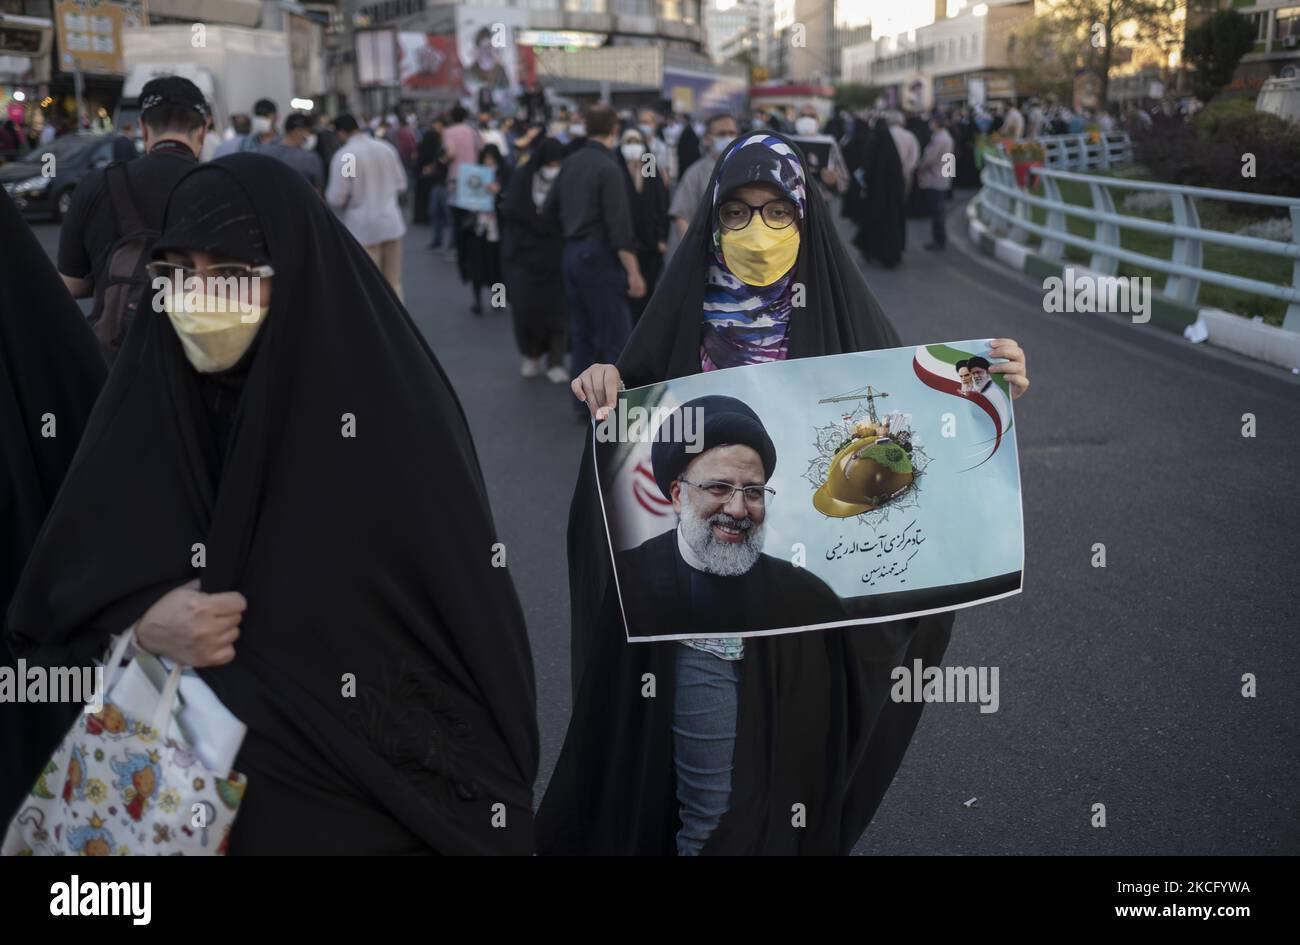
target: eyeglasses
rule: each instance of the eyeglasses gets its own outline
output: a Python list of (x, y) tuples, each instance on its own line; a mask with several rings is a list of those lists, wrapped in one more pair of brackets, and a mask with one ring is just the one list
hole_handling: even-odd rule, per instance
[(775, 490), (770, 487), (754, 485), (746, 486), (736, 486), (730, 483), (715, 481), (694, 482), (682, 478), (678, 481), (694, 486), (724, 505), (730, 502), (735, 493), (739, 491), (743, 493), (746, 504), (756, 507), (764, 506), (775, 494)]
[(160, 260), (147, 263), (144, 268), (150, 280), (161, 278), (170, 279), (180, 272), (180, 279), (183, 283), (193, 277), (205, 275), (210, 278), (227, 279), (268, 278), (274, 275), (274, 269), (269, 265), (253, 266), (241, 263), (218, 264), (204, 269), (193, 268)]
[(748, 226), (754, 213), (759, 212), (764, 223), (770, 228), (780, 230), (788, 227), (796, 220), (796, 208), (790, 200), (783, 198), (775, 198), (763, 204), (755, 206), (738, 199), (727, 200), (719, 206), (719, 221), (723, 227), (732, 230), (738, 230)]

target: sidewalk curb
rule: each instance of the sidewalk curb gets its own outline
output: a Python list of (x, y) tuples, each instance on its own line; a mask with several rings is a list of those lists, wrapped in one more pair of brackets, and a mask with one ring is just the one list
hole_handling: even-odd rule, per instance
[[(1151, 293), (1150, 324), (1172, 333), (1182, 334), (1190, 326), (1197, 325), (1196, 331), (1204, 331), (1206, 343), (1288, 370), (1300, 368), (1300, 334), (1213, 308), (1201, 308), (1172, 300), (1156, 292)], [(965, 207), (969, 238), (981, 254), (992, 257), (1005, 266), (1036, 278), (1063, 277), (1066, 269), (1073, 269), (1076, 276), (1092, 273), (1085, 265), (1066, 263), (1040, 256), (1015, 241), (997, 235), (978, 218), (979, 197), (978, 192)]]

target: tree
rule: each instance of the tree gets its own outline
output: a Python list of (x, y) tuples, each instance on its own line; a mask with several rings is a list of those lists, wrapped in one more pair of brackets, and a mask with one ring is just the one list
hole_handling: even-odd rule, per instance
[(1045, 19), (1034, 17), (1017, 27), (1008, 38), (1007, 55), (1015, 75), (1015, 86), (1018, 94), (1044, 97), (1052, 95), (1064, 101), (1069, 101), (1074, 74), (1079, 65), (1076, 61), (1077, 48), (1073, 38), (1063, 35), (1056, 25)]
[(1204, 103), (1208, 103), (1229, 83), (1241, 58), (1253, 49), (1255, 40), (1255, 28), (1247, 18), (1230, 9), (1216, 12), (1198, 25), (1187, 30), (1185, 45), (1185, 53), (1188, 60), (1197, 69), (1192, 77), (1193, 93)]
[(1173, 13), (1178, 6), (1178, 0), (1041, 0), (1043, 17), (1076, 67), (1092, 69), (1100, 78), (1099, 99), (1103, 108), (1107, 104), (1110, 72), (1116, 61), (1116, 49), (1147, 43), (1167, 45), (1174, 31)]

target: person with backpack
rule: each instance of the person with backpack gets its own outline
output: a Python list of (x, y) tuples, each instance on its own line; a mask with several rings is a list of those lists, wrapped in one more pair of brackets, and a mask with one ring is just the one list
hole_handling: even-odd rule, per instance
[(143, 271), (150, 247), (160, 228), (166, 202), (176, 182), (198, 162), (210, 112), (201, 92), (193, 82), (178, 76), (162, 76), (147, 82), (141, 93), (141, 119), (145, 156), (127, 163), (116, 162), (87, 176), (73, 193), (72, 203), (61, 228), (57, 267), (73, 298), (96, 298), (89, 322), (112, 356), (119, 347), (148, 280)]

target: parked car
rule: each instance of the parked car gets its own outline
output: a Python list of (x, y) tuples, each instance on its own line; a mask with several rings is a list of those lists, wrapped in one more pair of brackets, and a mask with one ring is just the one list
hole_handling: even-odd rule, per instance
[(57, 138), (47, 144), (34, 148), (24, 157), (0, 167), (0, 182), (24, 216), (47, 217), (59, 222), (69, 209), (74, 188), (90, 171), (107, 166), (113, 159), (114, 142), (120, 136), (113, 134), (76, 133)]
[(1256, 101), (1256, 110), (1271, 113), (1294, 123), (1300, 123), (1300, 78), (1294, 77), (1268, 79), (1263, 85)]

